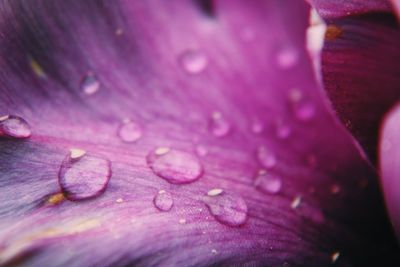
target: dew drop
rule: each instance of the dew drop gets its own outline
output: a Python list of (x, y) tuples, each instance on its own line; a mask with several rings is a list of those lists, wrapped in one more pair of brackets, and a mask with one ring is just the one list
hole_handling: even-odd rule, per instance
[(0, 116), (0, 136), (4, 136), (14, 138), (20, 139), (27, 138), (31, 136), (31, 129), (29, 124), (22, 118), (18, 116), (10, 115)]
[(276, 135), (278, 139), (284, 140), (288, 138), (291, 134), (291, 130), (292, 131), (290, 126), (286, 124), (282, 123), (278, 123), (276, 130)]
[(117, 198), (115, 202), (118, 203), (123, 203), (124, 200), (122, 198), (118, 198), (118, 200)]
[(186, 219), (183, 218), (179, 220), (179, 224), (186, 224)]
[(274, 153), (273, 153), (265, 147), (263, 146), (262, 146), (257, 149), (257, 157), (259, 161), (262, 166), (268, 169), (271, 169), (276, 166), (277, 161), (275, 156)]
[(277, 54), (276, 60), (279, 67), (283, 69), (288, 69), (294, 67), (294, 66), (298, 61), (299, 56), (297, 50), (291, 47), (283, 47)]
[(231, 127), (228, 121), (224, 118), (220, 112), (214, 112), (211, 117), (210, 125), (210, 129), (213, 135), (217, 137), (223, 137), (227, 135), (230, 131)]
[(215, 255), (219, 253), (218, 252), (216, 249), (212, 249), (211, 252), (214, 256)]
[(203, 157), (207, 155), (208, 153), (207, 148), (201, 145), (198, 145), (196, 148), (196, 152), (198, 156)]
[(260, 170), (256, 178), (254, 184), (256, 188), (265, 193), (274, 194), (279, 193), (281, 189), (282, 185), (282, 181), (280, 177), (279, 176), (267, 173), (265, 170)]
[(315, 107), (312, 103), (308, 102), (303, 102), (296, 104), (294, 107), (294, 111), (296, 118), (302, 121), (308, 121), (314, 117), (315, 113)]
[(203, 174), (203, 168), (198, 158), (192, 154), (178, 150), (161, 147), (149, 153), (147, 157), (147, 163), (148, 165), (156, 175), (164, 179), (168, 182), (174, 184), (182, 184), (194, 182), (196, 180)]
[(100, 87), (100, 83), (95, 75), (91, 73), (89, 73), (83, 77), (80, 85), (81, 89), (86, 95), (90, 95), (94, 94), (98, 91)]
[(164, 190), (160, 190), (155, 196), (153, 200), (153, 202), (156, 208), (161, 211), (170, 211), (173, 205), (173, 200), (172, 195), (168, 192)]
[(222, 193), (223, 191), (223, 190), (219, 188), (215, 188), (210, 190), (209, 190), (207, 194), (209, 196), (216, 196)]
[(260, 134), (264, 129), (264, 127), (262, 123), (260, 122), (257, 122), (253, 123), (251, 127), (251, 131), (255, 134)]
[(130, 143), (135, 142), (141, 138), (142, 136), (142, 130), (139, 124), (136, 123), (128, 119), (123, 121), (118, 130), (118, 135), (123, 142), (125, 142)]
[(210, 212), (217, 221), (221, 223), (229, 226), (236, 227), (244, 224), (247, 218), (247, 214), (248, 210), (247, 206), (243, 198), (238, 195), (228, 193), (224, 191), (219, 194), (211, 196), (207, 194), (203, 199), (204, 202)]
[(206, 68), (208, 64), (208, 59), (206, 55), (203, 52), (195, 50), (190, 50), (185, 52), (181, 55), (180, 60), (182, 66), (187, 73), (193, 74), (197, 74), (203, 72)]
[(58, 180), (62, 190), (67, 199), (72, 200), (82, 200), (91, 198), (99, 195), (104, 192), (111, 176), (111, 162), (106, 159), (88, 154), (84, 150), (76, 149), (71, 149), (70, 153), (66, 157), (61, 164), (58, 177)]

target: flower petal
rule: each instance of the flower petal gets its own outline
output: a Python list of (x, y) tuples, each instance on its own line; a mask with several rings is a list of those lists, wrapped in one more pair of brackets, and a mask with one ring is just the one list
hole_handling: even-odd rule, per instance
[[(325, 95), (318, 86), (305, 45), (305, 32), (308, 25), (309, 9), (302, 1), (218, 1), (210, 12), (189, 1), (123, 1), (115, 3), (93, 1), (9, 2), (3, 4), (1, 27), (10, 36), (0, 39), (1, 90), (0, 105), (1, 113), (21, 116), (31, 125), (32, 133), (28, 140), (0, 139), (0, 215), (0, 263), (36, 266), (131, 266), (210, 266), (257, 265), (326, 266), (333, 262), (343, 265), (367, 265), (395, 261), (394, 247), (384, 216), (373, 169), (363, 157), (355, 142), (341, 126), (326, 105)], [(87, 164), (86, 157), (110, 160), (111, 171), (103, 164)], [(81, 194), (81, 188), (89, 190), (88, 194)], [(72, 199), (69, 192), (79, 192)]]

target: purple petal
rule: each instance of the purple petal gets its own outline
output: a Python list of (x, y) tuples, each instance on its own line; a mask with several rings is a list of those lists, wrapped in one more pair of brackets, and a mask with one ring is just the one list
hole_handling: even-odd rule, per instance
[[(2, 18), (0, 48), (1, 81), (0, 112), (22, 116), (32, 127), (32, 136), (27, 140), (0, 139), (0, 259), (1, 263), (35, 266), (178, 266), (230, 266), (234, 265), (299, 266), (327, 266), (334, 262), (340, 266), (364, 266), (396, 261), (395, 247), (385, 220), (373, 169), (352, 139), (332, 114), (323, 91), (319, 88), (305, 44), (305, 33), (309, 19), (309, 8), (301, 1), (220, 1), (207, 10), (190, 1), (154, 1), (123, 1), (116, 3), (92, 1), (6, 2), (1, 8)], [(112, 162), (112, 176), (91, 164), (78, 170), (96, 183), (87, 183), (75, 175), (60, 187), (57, 175), (65, 159), (82, 157), (81, 151), (87, 152), (80, 160), (90, 156)], [(277, 179), (274, 186), (259, 179)], [(68, 201), (69, 192), (75, 193), (74, 201)], [(71, 157), (71, 148), (81, 149)]]
[(317, 9), (321, 16), (325, 19), (330, 19), (349, 16), (354, 15), (358, 15), (371, 12), (391, 12), (392, 8), (389, 0), (306, 0)]
[(400, 66), (400, 52), (398, 48), (400, 41), (400, 33), (398, 25), (394, 18), (390, 15), (377, 14), (334, 20), (328, 22), (325, 46), (322, 55), (322, 68), (324, 80), (324, 84), (334, 108), (344, 124), (354, 135), (368, 153), (371, 159), (375, 162), (379, 125), (384, 115), (400, 98), (398, 87), (400, 80), (398, 73)]
[(400, 171), (400, 148), (399, 139), (400, 129), (399, 125), (400, 119), (400, 106), (397, 105), (387, 116), (385, 119), (381, 133), (380, 144), (380, 163), (382, 184), (385, 195), (386, 204), (391, 218), (392, 223), (396, 231), (398, 238), (400, 238), (400, 207), (398, 204), (400, 200), (400, 181), (399, 177)]

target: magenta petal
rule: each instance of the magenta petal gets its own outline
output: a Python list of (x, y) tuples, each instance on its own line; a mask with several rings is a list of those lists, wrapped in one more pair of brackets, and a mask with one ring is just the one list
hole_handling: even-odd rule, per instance
[(384, 115), (400, 98), (400, 92), (399, 88), (400, 80), (398, 73), (400, 66), (400, 51), (398, 47), (400, 43), (400, 32), (397, 22), (392, 16), (380, 14), (333, 20), (328, 22), (326, 41), (322, 56), (322, 68), (324, 80), (324, 84), (334, 108), (345, 125), (355, 136), (374, 162), (376, 158), (376, 152), (378, 131), (380, 123)]
[(398, 0), (391, 0), (392, 3), (394, 8), (397, 13), (398, 16), (400, 16), (400, 1)]
[(326, 19), (330, 19), (349, 16), (353, 15), (357, 15), (372, 12), (391, 12), (392, 8), (389, 0), (306, 0), (317, 9), (321, 16)]
[[(212, 6), (203, 6), (191, 1), (90, 1), (6, 2), (1, 6), (0, 27), (8, 36), (0, 35), (0, 113), (21, 115), (32, 127), (32, 136), (25, 140), (0, 139), (0, 263), (34, 266), (303, 266), (371, 266), (396, 262), (396, 251), (380, 200), (375, 172), (353, 140), (332, 114), (323, 91), (319, 88), (305, 44), (305, 34), (309, 19), (309, 8), (303, 1), (283, 0), (265, 1), (219, 0)], [(66, 183), (58, 183), (60, 167), (67, 158), (84, 159), (88, 155), (111, 162), (112, 170), (92, 164), (83, 164)], [(80, 177), (90, 178), (90, 183)]]
[(385, 119), (381, 133), (380, 146), (380, 157), (381, 179), (382, 184), (385, 195), (386, 204), (391, 218), (392, 223), (396, 231), (398, 238), (400, 238), (400, 161), (400, 142), (399, 138), (400, 134), (400, 106), (397, 105), (387, 116)]

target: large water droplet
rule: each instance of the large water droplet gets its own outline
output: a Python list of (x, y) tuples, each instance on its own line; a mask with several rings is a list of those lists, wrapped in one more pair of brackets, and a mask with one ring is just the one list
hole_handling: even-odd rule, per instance
[(149, 153), (147, 157), (147, 164), (153, 171), (156, 175), (164, 179), (170, 183), (175, 184), (182, 184), (194, 182), (196, 180), (203, 174), (203, 168), (198, 158), (192, 154), (178, 150), (166, 148), (159, 148)]
[(142, 130), (140, 126), (136, 123), (128, 119), (123, 121), (118, 130), (118, 135), (121, 139), (122, 141), (130, 143), (135, 142), (141, 138), (142, 134)]
[(81, 89), (85, 94), (90, 95), (94, 94), (95, 93), (99, 90), (100, 86), (100, 83), (97, 78), (93, 73), (88, 73), (88, 74), (84, 76), (81, 82), (81, 86), (80, 84)]
[(212, 115), (210, 123), (210, 129), (213, 135), (217, 137), (223, 137), (227, 135), (230, 131), (231, 127), (228, 121), (224, 118), (220, 112), (214, 112)]
[(235, 227), (244, 224), (247, 218), (247, 214), (248, 210), (247, 206), (244, 200), (241, 196), (234, 194), (227, 193), (226, 190), (216, 194), (211, 190), (212, 194), (208, 193), (203, 199), (204, 203), (208, 208), (210, 212), (218, 222), (226, 225)]
[(71, 151), (63, 161), (59, 171), (58, 180), (62, 190), (68, 200), (81, 200), (91, 198), (99, 195), (104, 192), (111, 176), (111, 162), (107, 159), (102, 158), (97, 156), (91, 155), (80, 149), (71, 149)]
[(170, 211), (173, 205), (173, 199), (172, 195), (168, 192), (164, 190), (160, 190), (155, 196), (153, 200), (153, 202), (156, 208), (161, 211)]
[(257, 150), (257, 157), (259, 161), (262, 166), (268, 169), (272, 169), (276, 165), (277, 161), (275, 154), (270, 151), (270, 150), (263, 146), (260, 146)]
[(196, 74), (200, 73), (205, 70), (208, 64), (208, 59), (206, 55), (203, 52), (195, 50), (191, 50), (183, 53), (180, 58), (181, 64), (185, 71), (191, 74)]
[(280, 192), (282, 185), (282, 181), (280, 177), (276, 175), (267, 173), (265, 170), (260, 170), (255, 180), (254, 184), (256, 188), (265, 193), (275, 194), (279, 192)]
[(22, 118), (18, 116), (11, 115), (7, 115), (5, 116), (1, 116), (0, 119), (0, 136), (5, 136), (19, 139), (26, 138), (30, 137), (31, 133), (31, 129), (29, 124)]

